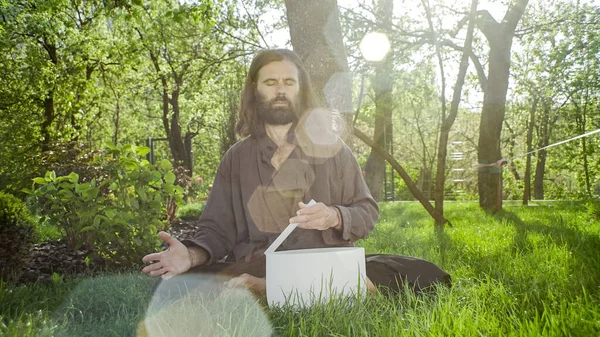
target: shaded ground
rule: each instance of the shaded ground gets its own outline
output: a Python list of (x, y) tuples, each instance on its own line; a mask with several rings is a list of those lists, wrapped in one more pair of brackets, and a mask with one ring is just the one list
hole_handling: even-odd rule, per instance
[[(35, 245), (31, 252), (31, 258), (29, 264), (25, 267), (19, 280), (20, 283), (26, 283), (38, 281), (43, 282), (51, 281), (53, 273), (63, 276), (87, 273), (93, 273), (111, 268), (112, 267), (103, 260), (98, 258), (94, 259), (89, 258), (90, 262), (86, 265), (86, 257), (91, 256), (92, 251), (82, 248), (76, 251), (69, 248), (62, 239), (40, 243)], [(172, 223), (170, 233), (173, 236), (178, 239), (190, 237), (195, 232), (195, 221), (177, 221)]]

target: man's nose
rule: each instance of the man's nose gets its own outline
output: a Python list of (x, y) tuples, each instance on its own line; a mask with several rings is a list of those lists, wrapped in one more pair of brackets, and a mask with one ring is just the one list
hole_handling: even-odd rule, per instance
[(285, 85), (283, 81), (279, 82), (278, 81), (277, 88), (277, 93), (285, 93)]

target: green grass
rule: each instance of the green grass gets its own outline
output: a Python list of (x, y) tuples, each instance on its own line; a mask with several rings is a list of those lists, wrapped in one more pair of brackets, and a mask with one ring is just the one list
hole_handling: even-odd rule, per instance
[(91, 279), (75, 279), (44, 285), (39, 284), (17, 287), (0, 284), (0, 336), (134, 336), (138, 323), (145, 315), (148, 307), (152, 308), (148, 314), (149, 328), (159, 328), (167, 335), (180, 336), (196, 334), (234, 336), (266, 335), (269, 330), (276, 336), (600, 336), (600, 220), (587, 210), (585, 203), (535, 203), (526, 208), (515, 203), (506, 203), (503, 211), (493, 216), (484, 214), (475, 203), (447, 203), (446, 216), (454, 224), (443, 231), (435, 231), (427, 214), (415, 203), (386, 203), (381, 205), (381, 216), (377, 228), (368, 239), (361, 242), (367, 253), (389, 253), (421, 257), (438, 264), (453, 276), (453, 288), (439, 288), (434, 295), (414, 296), (409, 291), (398, 297), (370, 296), (358, 304), (351, 299), (339, 299), (308, 309), (275, 308), (267, 309), (247, 296), (226, 292), (217, 297), (207, 298), (195, 294), (169, 305), (150, 298), (149, 291), (154, 281), (136, 272), (104, 276)]

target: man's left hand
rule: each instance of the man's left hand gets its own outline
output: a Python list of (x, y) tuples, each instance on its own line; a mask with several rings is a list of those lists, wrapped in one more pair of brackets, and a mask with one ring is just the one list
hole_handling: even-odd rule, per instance
[(299, 203), (300, 210), (297, 211), (297, 215), (289, 220), (290, 223), (298, 223), (298, 227), (306, 229), (311, 229), (326, 230), (330, 228), (334, 228), (342, 231), (342, 224), (338, 216), (336, 208), (332, 206), (327, 206), (321, 202), (311, 206), (308, 206), (302, 202)]

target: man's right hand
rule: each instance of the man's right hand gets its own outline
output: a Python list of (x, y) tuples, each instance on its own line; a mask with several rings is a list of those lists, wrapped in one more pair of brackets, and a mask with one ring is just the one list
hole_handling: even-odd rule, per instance
[(169, 248), (162, 252), (149, 254), (143, 257), (143, 263), (151, 263), (142, 269), (143, 272), (153, 276), (159, 276), (165, 280), (173, 276), (187, 272), (193, 266), (204, 264), (208, 258), (208, 253), (203, 249), (199, 247), (188, 248), (179, 241), (165, 232), (161, 231), (158, 235), (161, 240), (168, 244)]

